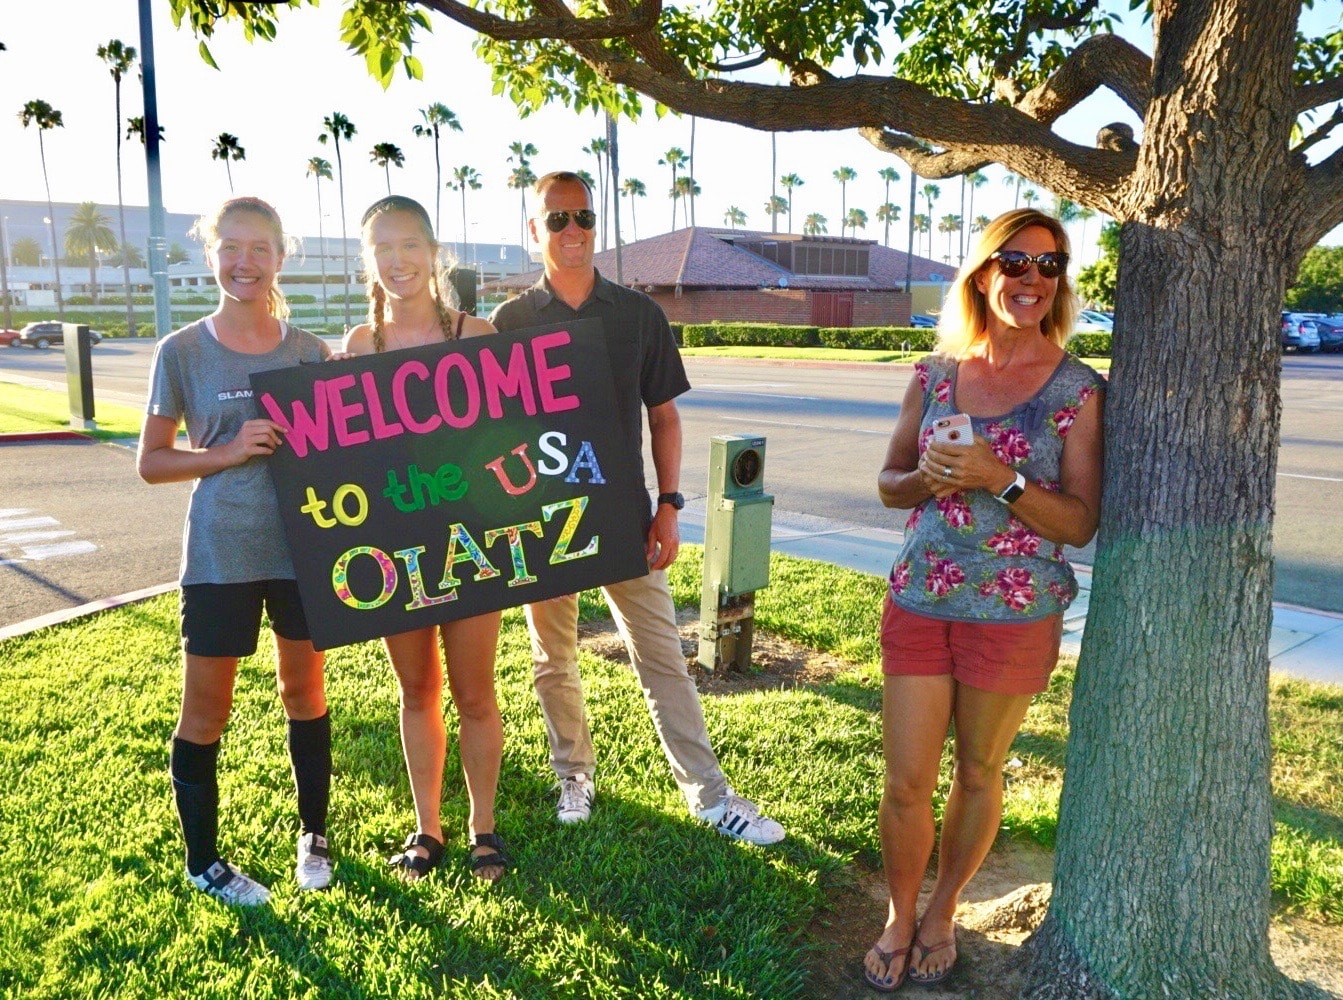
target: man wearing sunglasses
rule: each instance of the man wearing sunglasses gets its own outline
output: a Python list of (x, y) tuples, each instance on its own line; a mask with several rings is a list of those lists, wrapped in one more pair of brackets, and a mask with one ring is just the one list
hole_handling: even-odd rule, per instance
[[(692, 813), (727, 837), (767, 845), (784, 839), (784, 829), (729, 786), (709, 741), (695, 685), (687, 670), (665, 571), (676, 558), (679, 545), (678, 513), (685, 503), (678, 490), (682, 447), (680, 420), (674, 399), (691, 388), (664, 313), (649, 296), (606, 280), (593, 266), (595, 217), (589, 185), (574, 172), (548, 172), (534, 185), (539, 207), (528, 229), (541, 250), (546, 273), (534, 287), (498, 307), (489, 318), (500, 332), (591, 318), (601, 320), (611, 361), (625, 460), (635, 465), (643, 482), (642, 441), (643, 410), (647, 410), (651, 447), (659, 495), (650, 516), (644, 495), (637, 498), (649, 519), (645, 542), (649, 575), (602, 588), (629, 651), (631, 661), (674, 777)], [(585, 711), (577, 659), (577, 594), (528, 605), (526, 611), (532, 641), (535, 685), (545, 720), (559, 786), (558, 820), (568, 823), (588, 820), (594, 793), (595, 758)]]

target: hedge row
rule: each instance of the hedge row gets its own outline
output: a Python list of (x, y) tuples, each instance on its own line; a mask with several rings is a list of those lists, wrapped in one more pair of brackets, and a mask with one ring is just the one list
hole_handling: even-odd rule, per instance
[[(678, 335), (678, 341), (683, 347), (728, 346), (821, 347), (841, 349), (861, 349), (891, 351), (930, 351), (934, 349), (937, 330), (928, 328), (896, 327), (862, 327), (824, 328), (756, 323), (719, 322), (704, 324), (687, 324), (672, 328)], [(1079, 356), (1109, 356), (1111, 335), (1107, 333), (1078, 333), (1070, 341), (1067, 349)]]

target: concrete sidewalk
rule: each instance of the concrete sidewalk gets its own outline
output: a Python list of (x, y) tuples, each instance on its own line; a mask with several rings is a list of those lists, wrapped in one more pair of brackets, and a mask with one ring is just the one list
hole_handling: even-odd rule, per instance
[[(802, 515), (774, 512), (771, 545), (773, 551), (830, 563), (883, 577), (887, 575), (904, 537), (900, 531), (869, 528)], [(1269, 646), (1271, 669), (1296, 677), (1343, 685), (1343, 616), (1275, 603)], [(1065, 616), (1063, 650), (1078, 653), (1090, 595), (1091, 568), (1074, 566), (1081, 592)], [(705, 500), (689, 500), (681, 518), (682, 537), (685, 542), (702, 543), (705, 519)]]

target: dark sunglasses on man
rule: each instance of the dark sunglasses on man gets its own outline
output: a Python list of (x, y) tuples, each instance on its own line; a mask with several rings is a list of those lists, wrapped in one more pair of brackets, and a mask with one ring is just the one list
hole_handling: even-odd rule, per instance
[(1041, 277), (1050, 279), (1058, 277), (1066, 272), (1069, 259), (1068, 253), (1058, 251), (1048, 252), (1033, 256), (1023, 251), (1013, 250), (1002, 250), (991, 254), (989, 259), (995, 261), (1001, 273), (1008, 277), (1017, 278), (1025, 274), (1031, 265), (1035, 264)]
[(571, 217), (578, 227), (584, 230), (593, 230), (597, 217), (595, 211), (588, 209), (581, 209), (572, 212), (567, 210), (545, 212), (542, 216), (546, 228), (553, 233), (561, 233), (567, 226)]

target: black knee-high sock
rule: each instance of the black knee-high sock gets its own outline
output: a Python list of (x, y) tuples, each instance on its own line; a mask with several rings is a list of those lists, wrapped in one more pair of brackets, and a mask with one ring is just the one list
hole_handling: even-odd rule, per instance
[(330, 712), (311, 720), (288, 720), (288, 741), (302, 832), (325, 836), (332, 765)]
[(173, 737), (170, 757), (170, 770), (176, 807), (186, 846), (186, 865), (191, 875), (202, 875), (211, 864), (220, 859), (217, 841), (218, 819), (218, 801), (217, 764), (220, 742), (204, 745)]

